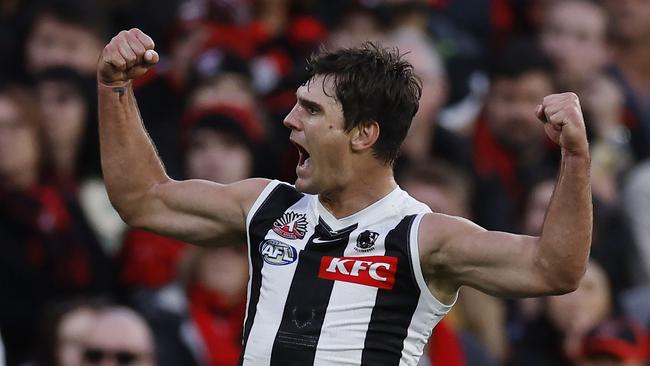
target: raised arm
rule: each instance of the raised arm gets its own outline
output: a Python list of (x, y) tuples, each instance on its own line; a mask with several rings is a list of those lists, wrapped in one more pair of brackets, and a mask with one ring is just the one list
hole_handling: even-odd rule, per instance
[(103, 173), (110, 200), (127, 224), (196, 244), (216, 244), (229, 241), (232, 237), (241, 235), (245, 228), (245, 218), (255, 199), (269, 182), (265, 179), (252, 179), (228, 185), (199, 180), (175, 181), (168, 177), (142, 122), (132, 88), (131, 80), (140, 76), (158, 62), (159, 56), (154, 50), (154, 41), (138, 29), (121, 32), (110, 41), (101, 54), (98, 65), (99, 125), (101, 161)]
[(461, 285), (468, 285), (493, 295), (513, 297), (558, 294), (574, 291), (585, 271), (591, 242), (592, 226), (592, 205), (590, 185), (590, 161), (584, 123), (577, 96), (573, 92), (548, 96), (538, 108), (537, 114), (550, 138), (562, 147), (561, 166), (554, 193), (547, 211), (541, 236), (535, 237), (487, 231), (464, 219), (434, 214), (426, 215), (420, 226), (419, 236), (423, 268), (436, 292), (447, 298)]

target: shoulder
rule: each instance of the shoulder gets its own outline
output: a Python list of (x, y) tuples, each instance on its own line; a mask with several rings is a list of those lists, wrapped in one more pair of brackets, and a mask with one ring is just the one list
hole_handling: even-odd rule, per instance
[(429, 212), (422, 216), (418, 229), (418, 239), (421, 255), (430, 255), (456, 240), (465, 236), (469, 236), (486, 230), (466, 218), (438, 213)]

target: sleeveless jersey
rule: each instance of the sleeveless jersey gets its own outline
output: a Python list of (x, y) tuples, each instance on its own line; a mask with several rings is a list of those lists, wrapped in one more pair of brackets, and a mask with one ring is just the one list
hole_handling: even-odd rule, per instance
[(416, 365), (433, 328), (452, 306), (439, 302), (427, 288), (421, 269), (417, 238), (418, 226), (423, 215), (430, 209), (398, 188), (370, 206), (348, 217), (337, 219), (320, 204), (318, 196), (298, 192), (293, 186), (273, 180), (263, 191), (254, 204), (247, 218), (247, 230), (249, 250), (249, 270), (248, 299), (244, 329), (241, 364), (245, 366), (376, 365)]

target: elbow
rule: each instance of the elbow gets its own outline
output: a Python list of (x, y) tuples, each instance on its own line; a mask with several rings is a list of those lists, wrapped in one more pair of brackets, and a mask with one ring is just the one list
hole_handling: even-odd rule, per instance
[(563, 279), (554, 283), (551, 287), (551, 295), (555, 296), (556, 295), (562, 295), (576, 291), (580, 283), (582, 276), (574, 276), (574, 278), (569, 278)]
[(151, 192), (127, 192), (129, 193), (112, 192), (108, 190), (110, 201), (113, 207), (117, 212), (122, 220), (129, 226), (135, 228), (140, 229), (144, 228), (144, 224), (143, 220), (146, 215), (145, 208), (150, 206), (151, 196)]
[(577, 290), (584, 275), (586, 271), (586, 266), (579, 268), (574, 268), (570, 270), (565, 270), (555, 274), (552, 278), (551, 289), (553, 295), (561, 295), (573, 292)]
[(111, 198), (110, 200), (113, 207), (120, 217), (124, 223), (125, 223), (130, 227), (139, 228), (138, 221), (139, 223), (139, 214), (137, 208), (136, 210), (137, 205), (132, 204), (122, 201), (114, 200)]
[(545, 286), (547, 289), (547, 294), (552, 296), (561, 295), (573, 292), (578, 288), (582, 279), (586, 272), (586, 263), (582, 264), (562, 267), (561, 268), (555, 267), (548, 267), (544, 272)]

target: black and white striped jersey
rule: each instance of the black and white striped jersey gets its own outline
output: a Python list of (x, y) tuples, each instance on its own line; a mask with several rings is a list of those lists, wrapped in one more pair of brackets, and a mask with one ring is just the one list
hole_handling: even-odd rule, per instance
[(248, 301), (244, 330), (242, 364), (246, 366), (369, 365), (416, 365), (433, 328), (452, 306), (440, 303), (428, 290), (420, 266), (417, 238), (418, 226), (423, 214), (430, 211), (427, 206), (417, 201), (399, 188), (360, 212), (338, 220), (321, 205), (316, 195), (303, 194), (290, 185), (273, 180), (263, 191), (254, 204), (247, 218), (249, 253), (249, 270)]

